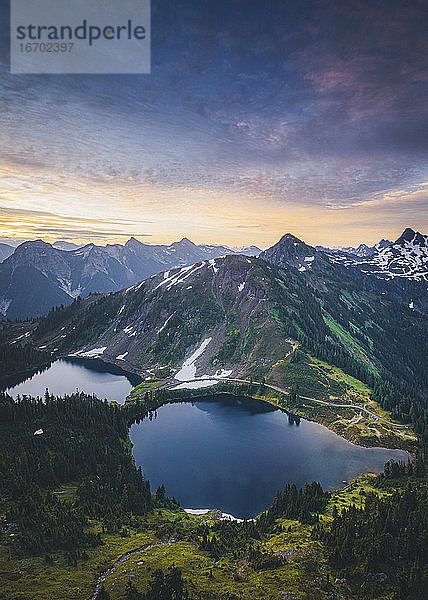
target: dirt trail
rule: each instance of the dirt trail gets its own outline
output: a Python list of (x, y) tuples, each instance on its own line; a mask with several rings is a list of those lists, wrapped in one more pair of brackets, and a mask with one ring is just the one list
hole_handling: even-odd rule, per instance
[(156, 547), (160, 547), (169, 545), (176, 541), (172, 538), (166, 542), (154, 544), (147, 546), (143, 546), (136, 549), (128, 552), (122, 555), (114, 562), (110, 568), (100, 574), (97, 580), (94, 592), (91, 596), (89, 600), (96, 600), (97, 595), (99, 591), (107, 576), (114, 572), (119, 565), (134, 555), (151, 549)]
[[(351, 408), (359, 411), (363, 411), (371, 416), (376, 420), (381, 421), (392, 426), (402, 428), (408, 428), (409, 424), (402, 424), (391, 422), (379, 416), (362, 406), (354, 404), (333, 403), (317, 399), (304, 396), (298, 396), (303, 400), (308, 400), (323, 405), (342, 408)], [(233, 378), (219, 378), (214, 376), (210, 376), (205, 379), (234, 382), (247, 383), (251, 383), (251, 381)], [(265, 387), (269, 388), (284, 394), (288, 395), (288, 390), (281, 389), (277, 386), (265, 383)], [(203, 381), (203, 379), (192, 379), (187, 381), (180, 381), (179, 384), (189, 383), (197, 381)], [(179, 383), (175, 382), (166, 384), (169, 388), (170, 385), (176, 385)], [(253, 381), (252, 384), (261, 385), (257, 382)]]

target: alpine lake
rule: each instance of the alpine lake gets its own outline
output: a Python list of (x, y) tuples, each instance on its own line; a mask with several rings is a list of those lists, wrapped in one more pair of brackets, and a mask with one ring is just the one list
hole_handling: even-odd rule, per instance
[[(386, 461), (391, 459), (407, 461), (409, 455), (406, 451), (382, 448), (366, 448), (349, 442), (323, 426), (303, 419), (297, 421), (284, 412), (258, 400), (222, 394), (205, 397), (188, 402), (166, 404), (158, 409), (155, 418), (144, 420), (131, 426), (130, 433), (135, 461), (151, 484), (152, 490), (164, 483), (167, 495), (179, 499), (182, 506), (191, 509), (208, 509), (215, 508), (239, 518), (252, 518), (270, 506), (276, 491), (290, 482), (301, 488), (306, 482), (319, 481), (326, 490), (340, 488), (359, 474), (381, 472)], [(118, 368), (93, 359), (59, 359), (45, 369), (0, 381), (0, 387), (12, 396), (22, 395), (43, 396), (47, 387), (51, 394), (60, 395), (80, 391), (123, 404), (127, 396), (140, 379)]]

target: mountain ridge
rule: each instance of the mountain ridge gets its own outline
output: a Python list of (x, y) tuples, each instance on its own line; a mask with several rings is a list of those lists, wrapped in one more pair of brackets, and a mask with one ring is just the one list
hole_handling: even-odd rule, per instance
[[(324, 285), (316, 286), (294, 267), (287, 264), (276, 265), (260, 258), (229, 255), (153, 275), (140, 283), (117, 292), (75, 301), (71, 306), (51, 314), (29, 328), (29, 338), (37, 347), (50, 349), (53, 357), (70, 354), (89, 358), (98, 357), (144, 374), (167, 367), (176, 375), (197, 350), (203, 348), (192, 363), (197, 378), (227, 371), (233, 377), (266, 377), (271, 383), (284, 384), (290, 370), (302, 361), (299, 368), (307, 372), (315, 366), (310, 356), (337, 366), (370, 385), (383, 371), (406, 385), (424, 385), (426, 377), (422, 363), (426, 321), (407, 306), (369, 287), (361, 288), (352, 278), (342, 280), (343, 267), (332, 264), (331, 277), (336, 276), (339, 280), (324, 281)], [(290, 367), (291, 358), (298, 363)]]
[[(341, 250), (306, 246), (304, 251), (311, 252), (315, 260), (310, 264), (303, 263), (300, 256), (298, 267), (302, 272), (307, 271), (306, 276), (308, 280), (314, 280), (319, 282), (322, 277), (321, 269), (338, 281), (341, 276), (346, 280), (352, 279), (359, 280), (361, 286), (371, 288), (381, 293), (395, 298), (413, 309), (424, 313), (428, 311), (428, 299), (426, 282), (428, 281), (428, 236), (415, 231), (410, 228), (406, 228), (396, 241), (388, 244), (379, 243), (374, 248), (378, 247), (374, 254), (367, 256), (359, 256), (350, 254)], [(261, 253), (260, 257), (275, 260), (278, 264), (282, 261), (293, 263), (288, 258), (289, 250), (279, 250), (280, 241), (273, 247)], [(272, 248), (276, 248), (276, 260), (272, 253)], [(313, 272), (318, 269), (316, 278)], [(333, 275), (334, 270), (338, 271)]]
[(335, 247), (332, 248), (320, 245), (315, 246), (316, 250), (321, 250), (333, 253), (337, 252), (341, 252), (358, 256), (362, 257), (366, 257), (371, 256), (388, 245), (392, 244), (391, 241), (383, 238), (373, 246), (370, 246), (365, 243), (361, 243), (356, 247), (351, 246)]
[[(125, 245), (113, 244), (98, 246), (92, 243), (73, 249), (64, 250), (41, 240), (22, 242), (0, 266), (0, 307), (3, 318), (23, 318), (43, 315), (61, 299), (61, 303), (69, 304), (79, 295), (84, 297), (92, 293), (116, 291), (145, 279), (153, 274), (172, 267), (191, 264), (203, 259), (233, 253), (233, 250), (225, 246), (209, 245), (197, 245), (185, 238), (168, 246), (144, 244), (131, 237)], [(25, 304), (26, 314), (17, 292), (25, 293), (25, 282), (22, 278), (22, 272), (16, 270), (18, 266), (27, 267), (32, 274), (29, 280), (29, 284), (37, 279), (39, 284), (36, 288), (27, 287), (26, 291), (34, 300)], [(251, 255), (254, 251), (253, 247), (246, 251)], [(37, 276), (35, 270), (39, 272), (45, 279)]]
[[(61, 300), (61, 304), (69, 304), (78, 296), (85, 297), (92, 293), (103, 293), (119, 290), (144, 280), (156, 273), (177, 267), (181, 267), (236, 253), (226, 246), (203, 244), (197, 245), (185, 237), (169, 246), (146, 244), (132, 237), (124, 244), (110, 244), (99, 246), (91, 243), (73, 250), (62, 250), (42, 240), (21, 243), (15, 250), (0, 266), (0, 316), (11, 319), (40, 316)], [(241, 254), (250, 256), (257, 254), (264, 260), (279, 265), (286, 265), (297, 270), (308, 283), (318, 290), (325, 290), (329, 280), (340, 292), (340, 282), (345, 281), (351, 284), (353, 279), (361, 287), (367, 287), (395, 298), (415, 310), (424, 312), (428, 310), (426, 283), (428, 279), (428, 244), (426, 236), (407, 228), (395, 242), (386, 245), (381, 243), (377, 245), (379, 249), (368, 257), (353, 255), (346, 252), (312, 247), (290, 233), (285, 234), (275, 245), (261, 252), (255, 247), (241, 249)], [(23, 279), (23, 270), (17, 270), (18, 266), (27, 268), (28, 282)], [(23, 303), (20, 294), (26, 294), (30, 299)]]

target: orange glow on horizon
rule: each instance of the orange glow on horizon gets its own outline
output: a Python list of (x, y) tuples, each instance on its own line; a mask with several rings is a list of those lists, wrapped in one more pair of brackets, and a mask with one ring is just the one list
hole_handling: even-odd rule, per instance
[(9, 165), (0, 171), (0, 237), (15, 239), (41, 239), (51, 242), (61, 239), (80, 244), (91, 242), (102, 245), (108, 243), (123, 243), (132, 236), (146, 243), (171, 243), (185, 236), (197, 243), (221, 243), (234, 246), (255, 244), (262, 248), (272, 245), (287, 231), (313, 245), (321, 244), (330, 246), (377, 242), (383, 237), (394, 239), (408, 226), (423, 230), (428, 222), (426, 211), (424, 222), (421, 207), (427, 206), (428, 181), (406, 190), (390, 190), (346, 207), (333, 208), (320, 205), (306, 205), (291, 197), (287, 203), (277, 201), (270, 196), (254, 195), (247, 189), (237, 192), (142, 184), (137, 183), (130, 178), (123, 179), (112, 176), (109, 181), (100, 181), (19, 169)]

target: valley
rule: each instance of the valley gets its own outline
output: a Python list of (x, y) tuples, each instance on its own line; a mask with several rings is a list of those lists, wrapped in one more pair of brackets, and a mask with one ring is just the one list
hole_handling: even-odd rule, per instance
[[(1, 501), (0, 570), (9, 574), (6, 600), (80, 598), (151, 600), (157, 586), (179, 586), (192, 599), (299, 599), (357, 598), (362, 584), (373, 599), (390, 600), (405, 581), (411, 600), (426, 586), (414, 549), (423, 546), (426, 481), (423, 453), (426, 442), (426, 318), (419, 280), (412, 289), (412, 307), (407, 297), (410, 288), (353, 270), (287, 234), (271, 249), (256, 257), (233, 254), (167, 270), (120, 290), (93, 294), (52, 310), (44, 317), (0, 324), (1, 372), (21, 391), (19, 402), (1, 393), (2, 461), (0, 471), (6, 483)], [(297, 476), (281, 477), (264, 486), (257, 474), (293, 469), (271, 462), (257, 463), (264, 456), (273, 456), (282, 443), (269, 429), (248, 455), (249, 467), (254, 467), (250, 487), (265, 492), (262, 504), (241, 516), (261, 515), (254, 521), (225, 521), (217, 509), (206, 515), (187, 514), (172, 495), (185, 496), (191, 485), (182, 474), (182, 487), (170, 493), (167, 476), (153, 474), (155, 491), (143, 474), (153, 466), (133, 453), (139, 450), (134, 428), (150, 428), (141, 439), (157, 450), (154, 459), (161, 460), (161, 443), (149, 437), (171, 410), (172, 429), (164, 432), (160, 439), (169, 439), (192, 423), (202, 437), (190, 453), (196, 456), (209, 438), (189, 406), (205, 414), (213, 398), (251, 398), (262, 406), (260, 414), (277, 420), (303, 442), (305, 430), (313, 432), (294, 457), (295, 468), (309, 479), (318, 479), (334, 459), (326, 440), (340, 440), (342, 468), (352, 453), (382, 453), (401, 462), (387, 462), (384, 474), (352, 477), (368, 470), (380, 473), (383, 461), (357, 465), (322, 487), (300, 481), (301, 492), (291, 485)], [(77, 365), (103, 363), (111, 402), (103, 403), (83, 392), (96, 393), (96, 386), (80, 393), (77, 370), (68, 372), (67, 359)], [(261, 425), (246, 436), (233, 435), (227, 460), (232, 482), (234, 462), (247, 440), (264, 431)], [(390, 515), (392, 506), (402, 507), (381, 532), (371, 530), (371, 511)], [(384, 532), (391, 529), (403, 550), (384, 559), (379, 549), (385, 545)], [(215, 471), (217, 453), (212, 442), (206, 470), (196, 481)], [(61, 379), (60, 398), (40, 388), (50, 383), (50, 377)], [(25, 371), (42, 369), (34, 378), (35, 387), (25, 387)], [(356, 526), (361, 533), (353, 552), (346, 545)], [(359, 539), (374, 539), (368, 559)], [(181, 464), (193, 464), (189, 455), (170, 468), (179, 476)], [(327, 455), (311, 446), (317, 439), (325, 439)], [(302, 456), (313, 471), (298, 466)], [(185, 508), (214, 508), (206, 499), (204, 505)], [(258, 496), (248, 488), (242, 497)], [(292, 452), (290, 443), (279, 455)], [(406, 464), (409, 450), (416, 458)], [(406, 536), (413, 527), (412, 545)], [(344, 481), (345, 489), (331, 492)], [(124, 386), (114, 391), (114, 380)], [(26, 393), (45, 399), (32, 400)]]

